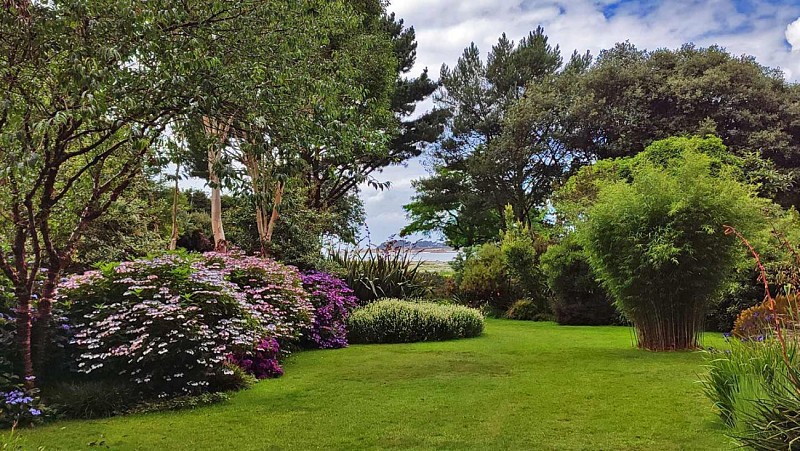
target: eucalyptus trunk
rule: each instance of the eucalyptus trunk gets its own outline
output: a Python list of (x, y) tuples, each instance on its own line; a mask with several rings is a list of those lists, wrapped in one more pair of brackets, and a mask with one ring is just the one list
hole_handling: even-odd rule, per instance
[(203, 118), (204, 128), (206, 135), (214, 139), (209, 145), (208, 157), (209, 183), (211, 187), (211, 223), (215, 249), (218, 252), (227, 252), (227, 245), (222, 218), (221, 189), (221, 180), (217, 171), (221, 161), (222, 155), (222, 149), (229, 136), (230, 125), (224, 122), (208, 117)]
[(169, 250), (174, 250), (177, 248), (178, 234), (179, 236), (177, 213), (178, 215), (178, 209), (180, 190), (179, 185), (180, 163), (176, 161), (175, 179), (173, 195), (173, 202), (171, 215), (172, 215), (171, 233), (169, 245)]

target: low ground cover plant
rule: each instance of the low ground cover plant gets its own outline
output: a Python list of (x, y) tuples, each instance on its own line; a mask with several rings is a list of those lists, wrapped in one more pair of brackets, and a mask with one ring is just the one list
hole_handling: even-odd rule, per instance
[(483, 332), (484, 322), (483, 317), (478, 310), (458, 305), (445, 305), (427, 302), (418, 302), (395, 299), (382, 299), (354, 311), (348, 320), (349, 332), (348, 338), (354, 343), (393, 343), (444, 340), (479, 336)]

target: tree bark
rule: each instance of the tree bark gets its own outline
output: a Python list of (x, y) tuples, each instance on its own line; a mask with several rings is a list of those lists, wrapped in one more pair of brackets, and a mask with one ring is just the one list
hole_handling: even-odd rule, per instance
[(285, 183), (278, 181), (276, 185), (275, 195), (274, 195), (272, 212), (269, 221), (266, 233), (265, 239), (268, 243), (272, 241), (272, 236), (274, 232), (275, 226), (279, 217), (279, 207), (282, 201), (282, 197), (284, 192), (285, 187)]
[(171, 251), (176, 249), (179, 231), (178, 228), (178, 221), (177, 216), (180, 190), (179, 185), (180, 162), (176, 162), (175, 180), (173, 196), (172, 215), (172, 224), (169, 248)]
[(221, 193), (220, 178), (217, 172), (217, 168), (222, 156), (221, 148), (227, 140), (230, 126), (223, 122), (204, 116), (203, 121), (205, 131), (208, 136), (213, 136), (216, 140), (209, 145), (208, 154), (209, 183), (211, 187), (211, 223), (215, 249), (218, 252), (227, 252), (227, 244), (225, 236), (222, 218)]
[(42, 374), (45, 367), (48, 350), (48, 344), (51, 336), (52, 310), (59, 278), (62, 272), (60, 267), (48, 268), (47, 276), (42, 290), (41, 297), (37, 304), (37, 321), (35, 326), (32, 330), (32, 334), (33, 362), (36, 374)]
[(16, 319), (18, 347), (21, 353), (21, 361), (23, 368), (23, 375), (25, 379), (25, 386), (28, 388), (34, 388), (34, 379), (33, 362), (31, 350), (32, 321), (31, 308), (31, 295), (30, 291), (22, 287), (18, 287), (15, 293), (17, 304)]

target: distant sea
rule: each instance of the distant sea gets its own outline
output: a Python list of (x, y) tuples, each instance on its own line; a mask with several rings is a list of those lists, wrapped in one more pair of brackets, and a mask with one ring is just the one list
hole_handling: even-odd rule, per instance
[(434, 262), (449, 262), (453, 260), (456, 256), (457, 252), (453, 251), (443, 252), (430, 252), (422, 251), (420, 252), (413, 252), (412, 254), (415, 260), (429, 261)]

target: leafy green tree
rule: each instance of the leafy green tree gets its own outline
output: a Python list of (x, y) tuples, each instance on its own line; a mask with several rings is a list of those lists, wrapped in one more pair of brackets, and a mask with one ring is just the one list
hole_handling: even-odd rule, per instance
[(143, 169), (163, 131), (176, 117), (192, 110), (198, 74), (205, 65), (203, 48), (194, 40), (197, 29), (222, 27), (247, 9), (245, 5), (233, 6), (223, 2), (188, 2), (177, 8), (166, 8), (160, 3), (134, 4), (112, 0), (90, 1), (75, 0), (53, 3), (29, 2), (20, 0), (0, 9), (0, 86), (3, 95), (0, 104), (0, 209), (7, 215), (0, 228), (0, 269), (15, 287), (17, 303), (17, 334), (25, 377), (34, 374), (31, 352), (31, 299), (40, 275), (45, 278), (38, 306), (37, 357), (43, 356), (55, 287), (64, 268), (70, 264), (87, 226), (106, 213)]
[[(472, 43), (452, 69), (444, 65), (441, 72), (442, 89), (435, 98), (439, 107), (451, 114), (446, 131), (429, 153), (432, 159), (432, 174), (414, 184), (418, 194), (406, 208), (412, 222), (403, 233), (441, 231), (450, 243), (468, 245), (494, 234), (498, 223), (504, 228), (503, 209), (512, 204), (516, 220), (529, 224), (537, 218), (556, 182), (585, 160), (576, 155), (563, 138), (568, 130), (563, 120), (575, 99), (574, 90), (566, 88), (576, 84), (577, 77), (588, 68), (590, 56), (574, 54), (564, 66), (559, 48), (551, 46), (541, 27), (516, 44), (503, 35), (489, 53), (486, 63), (482, 61), (477, 47)], [(476, 221), (481, 213), (493, 217), (496, 221)]]
[(631, 161), (627, 177), (600, 183), (596, 199), (578, 225), (578, 232), (593, 268), (615, 300), (616, 306), (634, 325), (640, 347), (655, 350), (696, 348), (708, 306), (743, 259), (739, 244), (725, 235), (724, 226), (728, 225), (758, 233), (764, 222), (763, 209), (769, 202), (755, 197), (751, 187), (739, 181), (738, 169), (693, 148), (687, 138), (656, 143), (649, 149)]
[(713, 134), (720, 137), (732, 154), (746, 158), (757, 152), (767, 163), (753, 159), (752, 170), (757, 171), (777, 167), (784, 173), (782, 178), (768, 177), (769, 184), (762, 187), (762, 192), (772, 197), (777, 194), (784, 205), (796, 203), (796, 188), (790, 188), (787, 178), (800, 163), (800, 86), (787, 82), (780, 71), (760, 65), (750, 56), (735, 56), (716, 46), (701, 48), (689, 44), (676, 50), (662, 49), (654, 51), (641, 50), (626, 42), (600, 53), (597, 60), (580, 81), (579, 94), (587, 100), (576, 103), (571, 121), (586, 130), (573, 143), (575, 147), (600, 158), (631, 156), (643, 151), (651, 142), (671, 136)]

